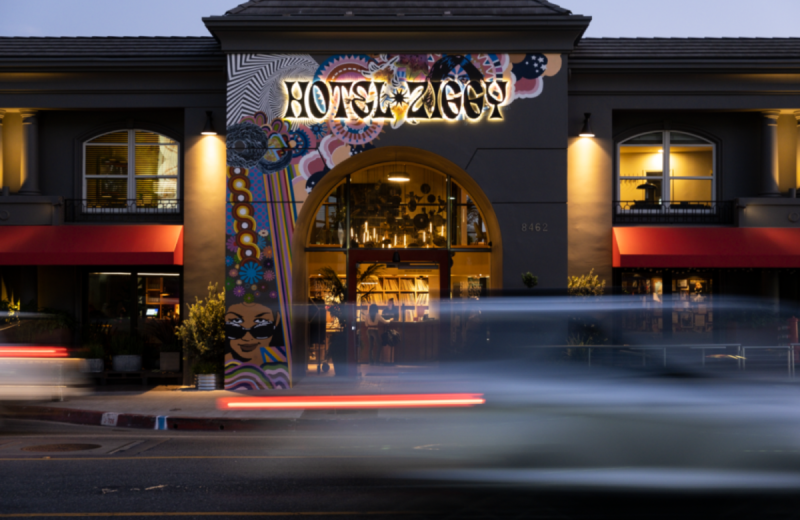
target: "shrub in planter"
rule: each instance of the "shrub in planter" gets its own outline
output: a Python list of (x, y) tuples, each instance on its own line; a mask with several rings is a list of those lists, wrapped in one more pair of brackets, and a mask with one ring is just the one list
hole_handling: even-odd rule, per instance
[(144, 347), (142, 339), (135, 335), (118, 333), (111, 338), (112, 363), (113, 371), (126, 372), (135, 372), (141, 370), (141, 355)]
[(189, 311), (180, 326), (176, 327), (176, 334), (181, 339), (189, 354), (195, 359), (193, 370), (195, 374), (205, 376), (222, 373), (222, 366), (224, 355), (225, 339), (224, 318), (226, 309), (224, 291), (218, 292), (216, 284), (208, 287), (209, 293), (207, 297), (202, 300), (196, 298), (196, 303), (189, 306)]
[(222, 366), (218, 363), (206, 360), (200, 360), (192, 367), (196, 377), (197, 390), (214, 390), (219, 387), (220, 375), (219, 375), (222, 370)]

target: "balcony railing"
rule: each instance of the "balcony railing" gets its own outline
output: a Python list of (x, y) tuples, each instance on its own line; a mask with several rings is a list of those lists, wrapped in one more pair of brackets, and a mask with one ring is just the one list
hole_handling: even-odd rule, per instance
[(65, 204), (65, 222), (122, 222), (183, 223), (183, 205), (181, 200), (162, 200), (151, 202), (145, 202), (133, 199), (128, 200), (122, 199), (107, 200), (102, 201), (81, 199), (66, 199)]
[(731, 225), (735, 223), (735, 201), (663, 201), (656, 203), (640, 201), (614, 201), (614, 224), (625, 224), (632, 225), (655, 224), (698, 225)]

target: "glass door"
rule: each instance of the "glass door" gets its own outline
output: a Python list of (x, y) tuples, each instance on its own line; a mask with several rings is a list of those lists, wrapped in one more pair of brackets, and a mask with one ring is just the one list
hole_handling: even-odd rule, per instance
[(350, 251), (348, 274), (348, 296), (352, 313), (348, 353), (348, 360), (352, 366), (363, 366), (363, 373), (376, 375), (388, 371), (386, 367), (405, 368), (429, 366), (440, 361), (448, 341), (442, 341), (448, 320), (444, 307), (449, 296), (449, 259), (446, 251), (364, 251)]

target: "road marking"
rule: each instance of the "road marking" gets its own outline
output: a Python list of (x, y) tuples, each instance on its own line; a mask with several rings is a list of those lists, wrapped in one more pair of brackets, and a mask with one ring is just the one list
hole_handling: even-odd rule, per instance
[(373, 516), (404, 516), (425, 514), (425, 512), (417, 511), (335, 511), (331, 512), (317, 511), (309, 512), (120, 512), (98, 513), (34, 513), (0, 514), (0, 518), (54, 518), (63, 517), (139, 517), (180, 516), (209, 516), (213, 517), (232, 516), (248, 517), (253, 516), (284, 517), (303, 516)]
[(106, 412), (102, 414), (101, 421), (101, 426), (109, 426), (113, 427), (117, 426), (119, 413)]
[(123, 452), (128, 450), (145, 442), (144, 440), (139, 440), (141, 441), (136, 441), (128, 443), (113, 450), (107, 453), (110, 454), (114, 454), (119, 452)]
[(20, 457), (14, 458), (0, 458), (0, 461), (41, 461), (45, 460), (52, 461), (92, 461), (147, 460), (158, 460), (207, 459), (341, 459), (370, 458), (366, 456), (324, 456), (320, 455), (302, 456), (296, 456), (169, 456), (119, 457), (73, 457), (69, 458), (65, 457), (29, 458)]

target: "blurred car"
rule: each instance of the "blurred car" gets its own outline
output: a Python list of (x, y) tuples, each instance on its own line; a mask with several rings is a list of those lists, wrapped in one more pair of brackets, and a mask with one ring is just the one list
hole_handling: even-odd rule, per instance
[(82, 360), (71, 356), (70, 350), (64, 347), (57, 346), (0, 344), (0, 402), (53, 399), (60, 400), (70, 396), (85, 394), (85, 378), (82, 373)]

